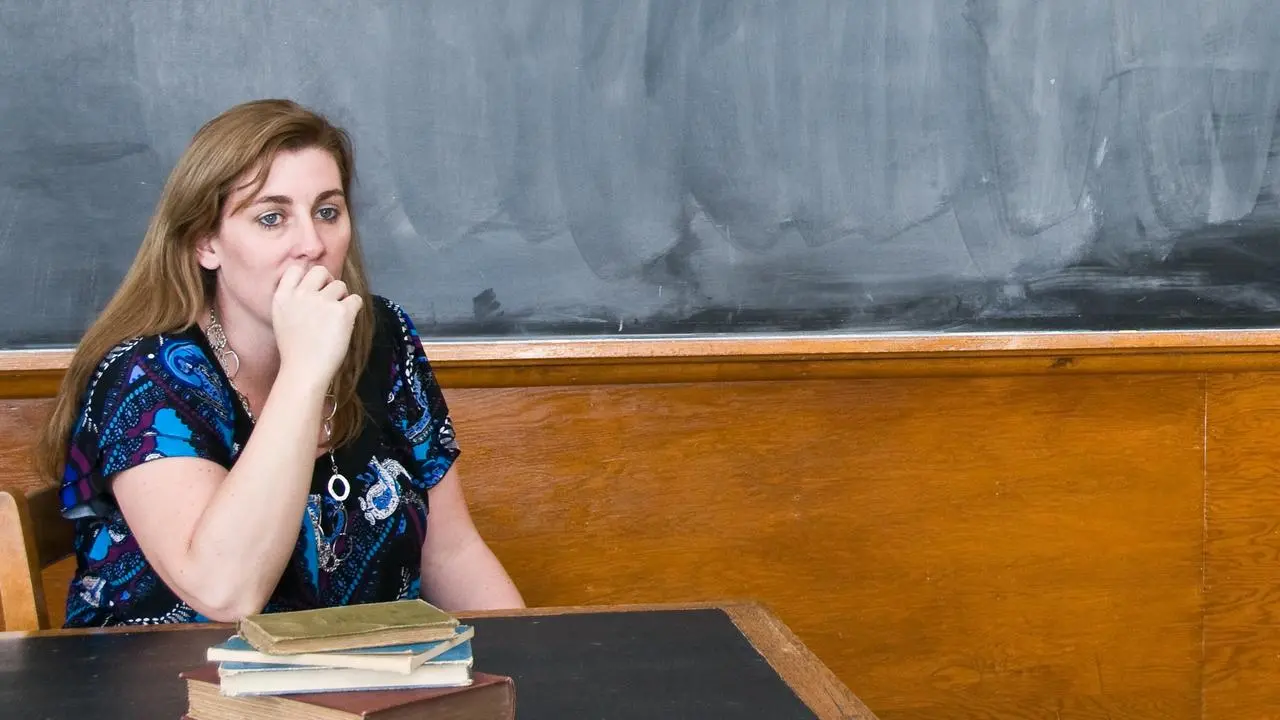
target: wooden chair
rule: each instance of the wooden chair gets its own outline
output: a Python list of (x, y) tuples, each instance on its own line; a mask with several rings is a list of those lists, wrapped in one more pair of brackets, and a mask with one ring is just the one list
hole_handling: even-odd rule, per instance
[(3, 611), (4, 629), (9, 631), (48, 629), (50, 625), (42, 580), (42, 570), (73, 553), (73, 526), (60, 515), (57, 489), (46, 486), (26, 496), (21, 490), (0, 490), (0, 607)]

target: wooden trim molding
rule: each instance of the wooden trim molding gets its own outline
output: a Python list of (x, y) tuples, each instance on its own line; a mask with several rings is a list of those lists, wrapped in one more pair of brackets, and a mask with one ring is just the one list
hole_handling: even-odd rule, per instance
[[(1215, 331), (1156, 331), (839, 335), (662, 337), (448, 341), (425, 341), (426, 349), (442, 384), (447, 387), (516, 387), (560, 385), (892, 377), (1013, 375), (1063, 373), (1161, 373), (1270, 371), (1280, 369), (1280, 329)], [(72, 351), (64, 349), (0, 351), (0, 398), (48, 397), (55, 393)]]

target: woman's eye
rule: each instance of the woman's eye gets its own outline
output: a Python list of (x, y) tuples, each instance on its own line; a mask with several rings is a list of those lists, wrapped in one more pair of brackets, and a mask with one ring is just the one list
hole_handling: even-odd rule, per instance
[(321, 220), (328, 221), (333, 221), (337, 219), (339, 215), (339, 210), (335, 207), (330, 206), (328, 207), (324, 207), (317, 211), (317, 215)]
[(263, 215), (258, 218), (257, 222), (265, 227), (271, 228), (278, 226), (283, 220), (282, 214), (278, 212), (271, 212)]

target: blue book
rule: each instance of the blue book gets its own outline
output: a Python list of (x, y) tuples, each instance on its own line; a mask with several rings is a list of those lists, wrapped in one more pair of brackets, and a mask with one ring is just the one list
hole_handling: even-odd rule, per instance
[(240, 636), (236, 635), (208, 649), (206, 658), (211, 662), (242, 665), (259, 665), (277, 668), (285, 667), (302, 668), (339, 668), (376, 671), (388, 673), (410, 674), (425, 663), (432, 662), (455, 664), (463, 659), (470, 664), (470, 640), (474, 635), (474, 627), (460, 624), (455, 629), (454, 637), (445, 640), (401, 645), (394, 645), (328, 652), (305, 653), (284, 655), (263, 653), (257, 650)]
[(473, 661), (470, 641), (465, 641), (406, 673), (366, 669), (262, 663), (222, 662), (218, 669), (220, 693), (229, 696), (278, 695), (305, 693), (344, 692), (393, 689), (463, 687), (473, 683), (472, 667)]

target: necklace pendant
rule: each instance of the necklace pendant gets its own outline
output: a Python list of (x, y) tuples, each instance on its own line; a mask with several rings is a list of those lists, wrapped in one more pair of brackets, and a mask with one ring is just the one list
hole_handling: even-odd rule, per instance
[(319, 545), (317, 555), (317, 563), (320, 570), (326, 572), (332, 572), (336, 567), (335, 557), (331, 549), (326, 545)]
[[(341, 558), (336, 554), (333, 544), (326, 540), (320, 517), (316, 506), (309, 504), (307, 510), (315, 536), (317, 553), (317, 563), (319, 571), (332, 572), (341, 565), (346, 556), (350, 551), (349, 547)], [(345, 527), (337, 539), (346, 538)]]
[(350, 492), (350, 484), (347, 478), (339, 472), (335, 472), (329, 479), (327, 489), (331, 498), (340, 503), (346, 500)]

